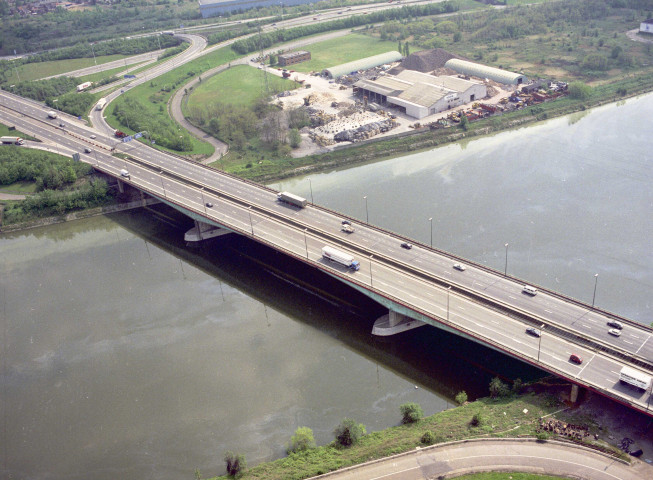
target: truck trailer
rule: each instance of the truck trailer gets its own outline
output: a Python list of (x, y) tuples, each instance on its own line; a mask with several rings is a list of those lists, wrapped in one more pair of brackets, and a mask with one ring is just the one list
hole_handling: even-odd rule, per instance
[(629, 367), (625, 366), (621, 369), (619, 378), (620, 382), (628, 384), (636, 387), (640, 389), (645, 391), (650, 387), (651, 383), (651, 376), (645, 374), (639, 371)]
[(102, 110), (106, 104), (107, 102), (106, 98), (100, 98), (97, 103), (96, 106), (96, 110)]
[(322, 249), (322, 257), (330, 261), (335, 262), (351, 269), (355, 271), (358, 271), (360, 267), (360, 263), (353, 258), (353, 256), (329, 246), (324, 246)]
[(81, 84), (76, 87), (78, 93), (84, 90), (92, 85), (92, 82), (88, 81)]
[(0, 137), (0, 142), (3, 144), (22, 145), (24, 144), (24, 140), (22, 138), (18, 137), (7, 136), (4, 136)]
[(283, 202), (302, 208), (308, 204), (307, 200), (303, 198), (288, 192), (281, 192), (277, 194), (277, 199), (282, 202)]

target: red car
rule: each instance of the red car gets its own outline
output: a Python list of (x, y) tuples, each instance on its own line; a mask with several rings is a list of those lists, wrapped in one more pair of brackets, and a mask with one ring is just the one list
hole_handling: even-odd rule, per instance
[(575, 363), (578, 364), (582, 364), (583, 360), (579, 355), (575, 354), (571, 354), (571, 355), (569, 359), (570, 361)]

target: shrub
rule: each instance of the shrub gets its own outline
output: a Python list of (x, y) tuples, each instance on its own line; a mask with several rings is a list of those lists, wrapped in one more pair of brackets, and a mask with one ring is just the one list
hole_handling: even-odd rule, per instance
[(491, 381), (489, 387), (490, 396), (493, 398), (501, 397), (505, 397), (509, 395), (510, 391), (507, 385), (503, 382), (497, 377), (494, 377)]
[(549, 437), (549, 435), (545, 432), (539, 432), (536, 434), (536, 438), (538, 442), (545, 442)]
[(569, 97), (576, 99), (587, 99), (591, 94), (591, 87), (581, 82), (571, 82), (568, 87)]
[(348, 447), (354, 444), (366, 433), (365, 426), (361, 424), (357, 424), (354, 420), (345, 418), (335, 430), (334, 432), (336, 444), (342, 447)]
[(291, 439), (290, 445), (288, 446), (287, 451), (289, 453), (304, 451), (316, 447), (316, 442), (315, 442), (312, 430), (308, 427), (299, 427), (295, 432)]
[(245, 456), (228, 451), (225, 455), (224, 459), (226, 463), (227, 474), (232, 477), (237, 477), (245, 470), (246, 466)]
[(426, 431), (422, 436), (420, 439), (421, 443), (425, 445), (430, 445), (434, 443), (435, 443), (435, 436), (432, 431)]
[(482, 426), (484, 422), (484, 418), (480, 412), (479, 412), (475, 414), (474, 415), (470, 423), (472, 426), (477, 427)]
[(422, 409), (418, 404), (414, 403), (407, 403), (400, 406), (400, 410), (402, 415), (402, 423), (405, 424), (413, 423), (419, 421), (423, 417), (423, 413)]
[(455, 400), (458, 405), (463, 405), (467, 402), (468, 398), (468, 397), (465, 391), (461, 391), (455, 396)]

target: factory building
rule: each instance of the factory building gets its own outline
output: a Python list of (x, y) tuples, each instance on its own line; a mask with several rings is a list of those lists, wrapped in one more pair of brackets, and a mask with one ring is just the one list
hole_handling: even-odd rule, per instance
[(646, 33), (653, 34), (653, 19), (649, 19), (647, 20), (646, 20), (640, 24), (640, 33)]
[(499, 83), (513, 85), (520, 85), (527, 82), (527, 79), (524, 75), (497, 68), (479, 64), (461, 59), (453, 58), (444, 63), (446, 67), (464, 75), (477, 77), (483, 79), (487, 79), (495, 81)]
[(315, 3), (319, 0), (284, 0), (281, 2), (278, 0), (198, 0), (200, 12), (203, 18), (214, 17), (229, 12), (239, 12), (258, 7), (275, 6), (291, 6), (303, 4)]
[(452, 76), (435, 76), (411, 70), (405, 70), (394, 76), (388, 75), (380, 76), (373, 80), (363, 78), (354, 84), (357, 93), (365, 97), (367, 101), (399, 107), (403, 109), (407, 115), (419, 119), (465, 104), (480, 100), (488, 94), (485, 84)]
[(278, 64), (281, 66), (287, 66), (306, 61), (311, 59), (311, 54), (307, 51), (295, 51), (297, 52), (284, 53), (278, 55)]

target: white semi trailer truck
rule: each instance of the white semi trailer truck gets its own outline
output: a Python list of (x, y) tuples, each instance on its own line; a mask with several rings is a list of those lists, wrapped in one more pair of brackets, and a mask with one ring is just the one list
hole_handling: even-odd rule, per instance
[(322, 257), (330, 261), (335, 262), (351, 269), (355, 271), (358, 271), (360, 267), (360, 263), (354, 259), (354, 257), (346, 253), (329, 246), (324, 246), (322, 249)]

